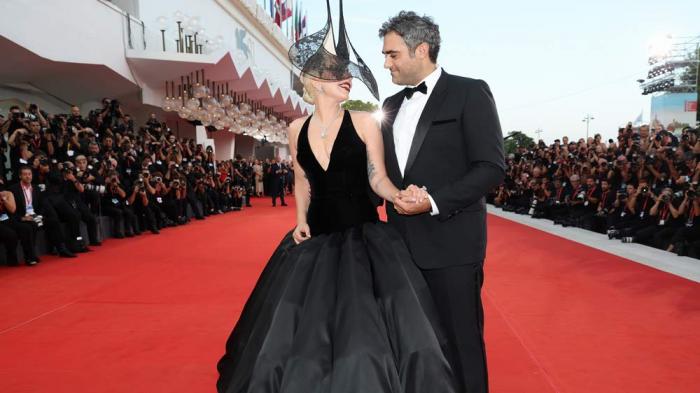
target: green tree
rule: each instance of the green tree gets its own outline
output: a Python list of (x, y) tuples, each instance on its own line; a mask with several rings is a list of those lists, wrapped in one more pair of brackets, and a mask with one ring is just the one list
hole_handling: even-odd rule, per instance
[(372, 103), (359, 100), (348, 100), (343, 104), (343, 108), (347, 110), (358, 111), (374, 112), (378, 109), (377, 105)]
[(533, 139), (520, 131), (511, 131), (506, 138), (507, 138), (504, 143), (504, 147), (507, 155), (515, 152), (519, 147), (524, 147), (531, 148), (535, 143)]

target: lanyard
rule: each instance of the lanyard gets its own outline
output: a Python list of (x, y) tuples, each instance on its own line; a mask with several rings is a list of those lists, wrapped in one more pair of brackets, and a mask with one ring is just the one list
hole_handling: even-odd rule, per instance
[(605, 191), (602, 196), (601, 201), (601, 206), (605, 207), (607, 199), (607, 197), (609, 193), (609, 191)]
[(563, 187), (558, 190), (556, 200), (560, 201), (561, 199), (561, 195), (564, 189)]
[(642, 212), (644, 212), (645, 211), (649, 201), (649, 197), (647, 196), (644, 203), (642, 208), (641, 211)]
[(590, 198), (595, 191), (596, 191), (597, 187), (593, 186), (595, 187), (593, 187), (589, 190), (588, 190), (587, 194), (587, 198)]
[(30, 186), (26, 188), (25, 187), (23, 184), (21, 187), (25, 198), (26, 204), (26, 206), (32, 206), (32, 187)]
[(667, 219), (670, 212), (670, 208), (668, 206), (664, 206), (660, 215), (660, 220), (665, 223), (666, 217)]

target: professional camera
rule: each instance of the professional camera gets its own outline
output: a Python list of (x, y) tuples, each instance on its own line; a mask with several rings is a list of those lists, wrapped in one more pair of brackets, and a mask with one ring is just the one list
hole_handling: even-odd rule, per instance
[(177, 189), (178, 187), (179, 189), (181, 184), (179, 179), (175, 179), (174, 181), (173, 179), (172, 186)]
[(31, 217), (33, 222), (39, 227), (42, 227), (43, 225), (43, 217), (42, 215), (38, 215), (34, 213), (29, 216)]
[(626, 191), (621, 191), (617, 193), (617, 198), (621, 201), (625, 201), (627, 199), (628, 195)]
[(649, 187), (647, 186), (643, 186), (641, 189), (641, 194), (647, 194), (649, 191)]
[(83, 186), (85, 190), (86, 191), (95, 192), (101, 195), (105, 193), (106, 189), (107, 188), (103, 185), (85, 184)]
[(671, 200), (671, 196), (665, 193), (661, 195), (661, 201), (665, 203), (667, 203)]

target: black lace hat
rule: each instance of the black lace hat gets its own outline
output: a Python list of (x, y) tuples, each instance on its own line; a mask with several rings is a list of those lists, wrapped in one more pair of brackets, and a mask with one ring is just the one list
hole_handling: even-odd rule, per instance
[[(340, 0), (339, 38), (336, 45), (333, 29), (329, 0), (326, 0), (328, 15), (326, 25), (319, 31), (302, 38), (293, 44), (288, 54), (292, 64), (304, 74), (321, 80), (336, 81), (342, 80), (352, 77), (359, 79), (366, 85), (375, 98), (379, 101), (379, 95), (377, 83), (369, 68), (357, 53), (349, 40), (345, 25), (343, 13), (343, 2)], [(350, 58), (350, 50), (354, 55), (357, 61), (353, 62)]]

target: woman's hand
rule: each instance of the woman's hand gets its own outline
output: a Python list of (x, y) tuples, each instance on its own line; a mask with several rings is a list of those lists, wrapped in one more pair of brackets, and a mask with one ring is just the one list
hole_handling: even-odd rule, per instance
[(293, 232), (293, 237), (296, 244), (298, 244), (311, 238), (311, 234), (310, 229), (307, 223), (301, 223), (296, 226), (296, 227)]

